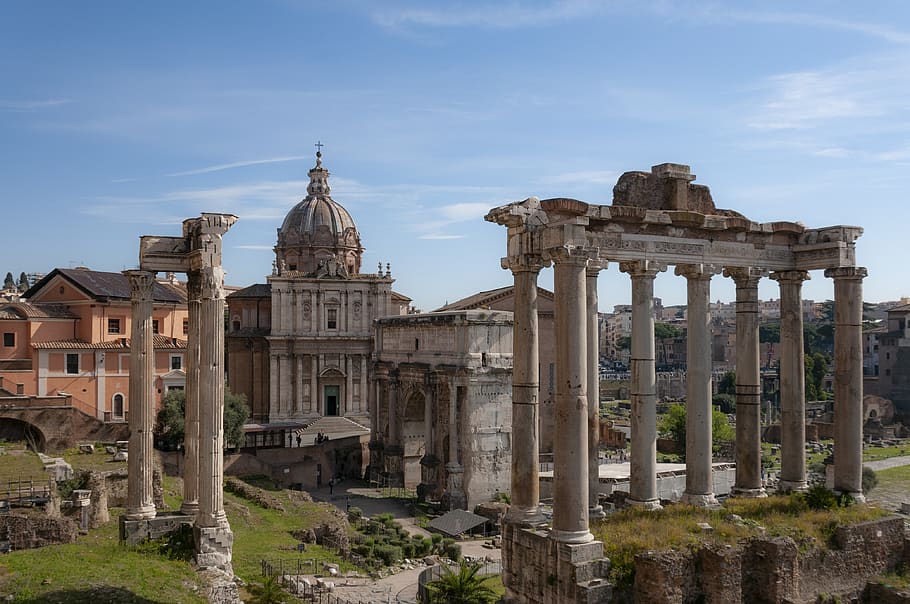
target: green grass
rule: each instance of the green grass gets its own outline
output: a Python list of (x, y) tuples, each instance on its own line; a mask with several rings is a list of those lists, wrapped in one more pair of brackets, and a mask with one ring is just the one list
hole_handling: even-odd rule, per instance
[(900, 446), (884, 447), (868, 447), (863, 450), (863, 461), (873, 461), (908, 455), (910, 455), (910, 445), (898, 445)]
[(12, 443), (3, 441), (0, 445), (4, 451), (0, 456), (0, 482), (11, 480), (34, 478), (46, 479), (48, 475), (44, 472), (43, 465), (37, 455), (26, 449), (23, 443)]

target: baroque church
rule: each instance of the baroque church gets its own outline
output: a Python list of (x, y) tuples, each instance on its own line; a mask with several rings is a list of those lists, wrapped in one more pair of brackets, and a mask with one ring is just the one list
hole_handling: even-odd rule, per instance
[(310, 171), (306, 197), (289, 211), (277, 232), (276, 257), (267, 284), (255, 284), (228, 295), (229, 318), (226, 340), (229, 388), (246, 395), (253, 421), (270, 424), (304, 425), (326, 416), (346, 417), (364, 426), (369, 426), (368, 390), (371, 378), (372, 324), (377, 317), (406, 314), (411, 299), (392, 291), (393, 278), (388, 264), (374, 273), (361, 273), (364, 250), (358, 230), (349, 212), (332, 198), (328, 180), (329, 171), (322, 166), (321, 152), (317, 152), (316, 165)]

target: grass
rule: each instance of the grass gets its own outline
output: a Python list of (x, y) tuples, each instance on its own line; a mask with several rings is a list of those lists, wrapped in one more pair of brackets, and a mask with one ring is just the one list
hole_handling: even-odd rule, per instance
[[(596, 538), (604, 541), (604, 553), (611, 561), (611, 579), (620, 587), (630, 586), (634, 576), (634, 556), (643, 551), (685, 550), (700, 547), (705, 544), (727, 545), (760, 535), (791, 537), (804, 549), (814, 546), (824, 547), (829, 543), (836, 527), (887, 516), (887, 512), (871, 506), (859, 505), (820, 511), (809, 510), (795, 497), (778, 496), (765, 499), (732, 499), (727, 501), (722, 509), (712, 510), (684, 505), (674, 505), (657, 512), (634, 508), (621, 511), (592, 526)], [(713, 530), (705, 533), (698, 523), (708, 523)], [(733, 522), (729, 514), (737, 514), (744, 522)]]
[(24, 479), (32, 478), (46, 480), (48, 475), (44, 472), (43, 465), (37, 456), (26, 448), (24, 443), (14, 443), (3, 441), (0, 445), (4, 451), (0, 456), (0, 481)]
[(897, 445), (899, 446), (883, 447), (868, 447), (863, 450), (863, 461), (873, 461), (891, 458), (901, 456), (910, 455), (910, 445)]

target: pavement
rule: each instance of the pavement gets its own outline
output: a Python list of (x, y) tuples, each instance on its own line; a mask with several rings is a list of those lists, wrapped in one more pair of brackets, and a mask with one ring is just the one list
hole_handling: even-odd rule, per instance
[[(331, 489), (327, 486), (309, 492), (314, 500), (330, 503), (345, 511), (348, 506), (360, 508), (366, 516), (390, 512), (408, 533), (429, 536), (430, 532), (417, 525), (416, 520), (402, 500), (389, 497), (389, 489), (372, 488), (360, 481), (348, 479), (340, 482)], [(379, 579), (360, 577), (341, 577), (333, 579), (335, 586), (334, 595), (353, 604), (366, 603), (415, 603), (417, 594), (418, 576), (429, 567), (419, 563)], [(461, 546), (463, 556), (494, 561), (501, 561), (501, 549), (484, 547), (485, 540), (467, 540), (458, 542)]]

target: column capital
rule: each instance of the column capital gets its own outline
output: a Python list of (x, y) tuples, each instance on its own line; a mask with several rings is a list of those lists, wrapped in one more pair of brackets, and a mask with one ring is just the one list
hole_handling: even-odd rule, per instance
[(722, 266), (711, 264), (677, 264), (675, 270), (675, 275), (679, 276), (683, 276), (691, 280), (709, 280), (715, 275), (721, 273)]
[(141, 270), (127, 270), (122, 273), (128, 278), (131, 290), (131, 294), (133, 298), (139, 301), (153, 301), (152, 293), (155, 282), (156, 272)]
[(211, 299), (224, 299), (224, 271), (222, 267), (218, 266), (210, 266), (199, 269), (199, 277), (200, 297)]
[(846, 279), (863, 280), (868, 274), (866, 267), (839, 267), (837, 268), (829, 268), (824, 271), (824, 276), (827, 278), (832, 278), (835, 280)]
[(761, 278), (768, 276), (769, 272), (768, 269), (761, 267), (725, 267), (723, 270), (724, 277), (732, 278), (738, 288), (752, 288), (757, 287)]
[(569, 245), (555, 247), (547, 250), (548, 258), (557, 264), (573, 264), (586, 266), (593, 260), (597, 260), (597, 251), (592, 249)]
[(537, 254), (522, 254), (515, 256), (510, 256), (501, 258), (501, 268), (509, 270), (514, 274), (528, 272), (538, 273), (541, 269), (550, 265), (550, 261)]
[(788, 271), (774, 271), (768, 276), (773, 280), (777, 281), (780, 283), (799, 283), (811, 279), (809, 272), (805, 270), (792, 270)]
[(656, 274), (667, 270), (667, 264), (650, 260), (637, 260), (633, 261), (626, 261), (620, 262), (619, 267), (620, 271), (629, 274), (632, 278), (641, 277), (655, 278)]

